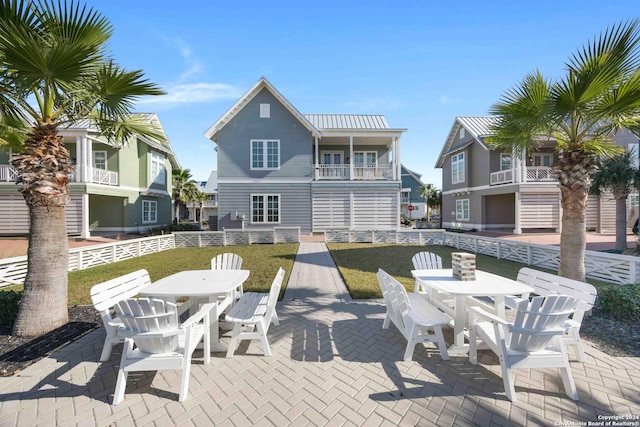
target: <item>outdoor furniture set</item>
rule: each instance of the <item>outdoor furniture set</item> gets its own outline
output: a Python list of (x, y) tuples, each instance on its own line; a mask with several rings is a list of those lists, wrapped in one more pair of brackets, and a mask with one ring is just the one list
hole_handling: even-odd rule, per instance
[[(443, 360), (448, 360), (449, 355), (469, 355), (470, 364), (477, 364), (477, 352), (481, 344), (498, 355), (501, 365), (503, 381), (507, 397), (512, 401), (516, 401), (512, 369), (523, 368), (559, 368), (566, 394), (576, 401), (578, 397), (567, 354), (567, 345), (576, 345), (577, 360), (584, 363), (584, 353), (579, 335), (580, 326), (584, 316), (593, 306), (596, 296), (596, 288), (586, 283), (527, 268), (521, 269), (516, 281), (475, 269), (475, 260), (472, 254), (452, 254), (452, 269), (443, 269), (442, 258), (430, 252), (421, 252), (412, 258), (412, 275), (415, 279), (414, 292), (408, 294), (401, 284), (382, 270), (378, 270), (378, 279), (387, 309), (383, 326), (386, 330), (391, 320), (408, 341), (403, 360), (411, 360), (416, 344), (429, 341), (437, 344)], [(446, 350), (441, 327), (448, 324), (454, 329), (454, 344)], [(507, 320), (506, 311), (508, 307), (510, 314), (511, 321)]]
[[(198, 345), (203, 341), (204, 364), (209, 364), (211, 352), (227, 352), (227, 357), (232, 357), (238, 340), (260, 339), (266, 357), (271, 355), (266, 335), (271, 322), (278, 324), (275, 307), (285, 273), (280, 267), (269, 293), (243, 292), (243, 284), (251, 272), (241, 269), (242, 259), (234, 254), (222, 254), (211, 260), (211, 270), (188, 270), (171, 275), (152, 283), (146, 270), (141, 270), (95, 285), (91, 290), (91, 297), (95, 308), (100, 311), (107, 335), (100, 360), (108, 361), (114, 344), (124, 343), (114, 396), (113, 405), (120, 403), (124, 398), (127, 372), (170, 369), (182, 369), (182, 375), (179, 402), (187, 398), (191, 358)], [(230, 345), (228, 349), (219, 339), (219, 322), (226, 309), (226, 321), (234, 324)], [(183, 323), (179, 323), (180, 315), (189, 309), (192, 315)], [(182, 297), (189, 297), (188, 301), (179, 305), (176, 301)], [(242, 331), (243, 326), (248, 328), (248, 332)]]

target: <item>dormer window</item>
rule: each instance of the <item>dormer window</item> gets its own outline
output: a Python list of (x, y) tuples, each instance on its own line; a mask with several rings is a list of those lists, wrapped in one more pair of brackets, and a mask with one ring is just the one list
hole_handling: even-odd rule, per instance
[(260, 118), (270, 118), (270, 104), (266, 103), (261, 103), (260, 106)]

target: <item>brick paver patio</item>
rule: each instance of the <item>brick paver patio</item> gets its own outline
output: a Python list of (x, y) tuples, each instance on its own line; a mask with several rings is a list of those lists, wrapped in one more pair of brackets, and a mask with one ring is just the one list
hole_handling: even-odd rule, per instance
[[(404, 362), (402, 358), (406, 342), (394, 326), (382, 331), (385, 308), (381, 301), (351, 301), (324, 243), (301, 243), (285, 297), (277, 306), (280, 325), (271, 327), (268, 335), (274, 356), (264, 358), (259, 342), (244, 342), (231, 360), (218, 353), (207, 367), (196, 361), (192, 369), (188, 400), (183, 403), (176, 402), (181, 372), (168, 371), (130, 374), (125, 401), (116, 407), (111, 406), (120, 354), (116, 349), (109, 362), (98, 363), (104, 335), (102, 330), (94, 332), (24, 370), (18, 376), (0, 379), (0, 426), (95, 426), (174, 426), (328, 425), (332, 426), (461, 425), (580, 425), (572, 422), (602, 422), (602, 416), (640, 416), (640, 359), (610, 357), (588, 346), (586, 363), (571, 362), (580, 400), (576, 403), (564, 394), (559, 374), (556, 369), (516, 371), (516, 390), (519, 401), (513, 404), (505, 397), (497, 358), (489, 351), (481, 352), (479, 366), (472, 366), (466, 357), (452, 357), (450, 361), (443, 361), (434, 345), (418, 345), (412, 362)], [(445, 328), (446, 340), (452, 342), (451, 329)]]

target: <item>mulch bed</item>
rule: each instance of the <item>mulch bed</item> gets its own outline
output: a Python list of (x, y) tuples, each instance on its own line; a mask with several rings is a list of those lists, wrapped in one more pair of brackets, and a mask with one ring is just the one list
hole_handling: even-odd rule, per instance
[[(102, 321), (97, 311), (91, 306), (78, 306), (69, 308), (69, 323), (39, 338), (32, 339), (11, 337), (11, 329), (3, 325), (0, 329), (0, 376), (13, 376), (25, 368), (88, 333), (102, 326)], [(585, 345), (590, 345), (609, 355), (640, 357), (640, 323), (619, 321), (607, 316), (595, 309), (592, 315), (584, 319), (581, 331), (581, 337), (587, 341)]]

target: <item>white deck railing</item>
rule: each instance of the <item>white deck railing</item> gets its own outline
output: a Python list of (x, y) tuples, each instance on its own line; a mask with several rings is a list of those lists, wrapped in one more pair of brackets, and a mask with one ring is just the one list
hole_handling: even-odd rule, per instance
[(0, 165), (0, 181), (9, 182), (15, 182), (17, 178), (17, 174), (15, 168), (9, 165)]
[[(389, 180), (393, 179), (393, 165), (353, 165), (353, 180)], [(319, 164), (317, 171), (317, 180), (347, 180), (351, 179), (351, 164)]]
[[(558, 171), (555, 170), (549, 167), (537, 166), (535, 167), (531, 166), (527, 166), (525, 171), (526, 173), (526, 180), (521, 180), (524, 182), (553, 182), (558, 180)], [(515, 169), (502, 170), (504, 171), (492, 172), (490, 175), (490, 185), (497, 185), (517, 182), (515, 171)]]
[[(118, 185), (118, 174), (117, 172), (93, 168), (91, 183), (93, 183), (116, 186)], [(11, 165), (0, 165), (0, 182), (15, 182), (17, 179), (17, 172)], [(70, 172), (68, 176), (69, 180), (75, 183), (76, 179), (76, 172)]]
[[(177, 232), (170, 234), (81, 247), (69, 250), (69, 266), (68, 271), (82, 270), (87, 268), (111, 263), (179, 247), (193, 247), (275, 243), (295, 243), (300, 241), (300, 227), (278, 227), (273, 229), (255, 230), (227, 230), (219, 232)], [(27, 256), (0, 259), (0, 288), (23, 283), (27, 270)]]
[[(558, 271), (560, 256), (560, 247), (556, 246), (537, 244), (459, 233), (448, 232), (440, 230), (372, 231), (342, 230), (331, 230), (325, 232), (325, 242), (407, 244), (433, 244), (453, 247), (457, 249), (538, 267)], [(595, 251), (585, 251), (585, 271), (588, 278), (600, 280), (608, 283), (619, 284), (637, 283), (640, 279), (640, 257), (621, 255)]]

